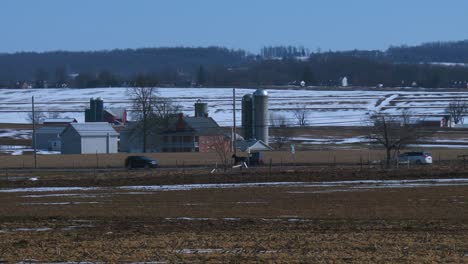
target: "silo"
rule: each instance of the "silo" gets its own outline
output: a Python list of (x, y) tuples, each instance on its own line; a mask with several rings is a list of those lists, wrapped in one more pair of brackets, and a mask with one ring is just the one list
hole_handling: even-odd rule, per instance
[(94, 98), (90, 98), (90, 115), (89, 113), (90, 118), (88, 122), (96, 122), (96, 100), (95, 102)]
[(267, 144), (268, 144), (268, 125), (269, 121), (268, 116), (268, 92), (262, 89), (257, 89), (253, 94), (253, 126), (254, 136), (257, 140), (261, 140)]
[(208, 104), (206, 103), (202, 103), (200, 99), (195, 103), (195, 117), (208, 117)]
[(242, 101), (242, 112), (241, 116), (242, 120), (242, 124), (243, 138), (247, 140), (253, 138), (253, 134), (252, 111), (252, 96), (251, 94), (247, 94), (243, 96)]
[(85, 122), (92, 122), (91, 119), (92, 121), (92, 116), (91, 109), (85, 109)]
[(104, 116), (103, 118), (104, 112), (104, 103), (102, 99), (101, 98), (97, 98), (95, 101), (95, 113), (96, 117), (95, 122), (103, 122), (104, 120)]

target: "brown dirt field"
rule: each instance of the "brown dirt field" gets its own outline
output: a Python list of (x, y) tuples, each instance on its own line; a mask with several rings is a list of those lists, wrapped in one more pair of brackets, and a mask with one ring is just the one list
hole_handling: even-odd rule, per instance
[[(216, 188), (169, 191), (115, 188), (108, 186), (177, 184), (181, 183), (236, 182), (297, 181), (348, 180), (352, 178), (394, 178), (397, 172), (373, 171), (356, 173), (351, 170), (335, 171), (314, 169), (292, 172), (286, 177), (287, 172), (270, 175), (267, 171), (258, 171), (256, 175), (229, 174), (207, 175), (201, 170), (190, 174), (146, 171), (83, 173), (75, 175), (57, 172), (51, 175), (41, 175), (37, 181), (32, 182), (27, 179), (0, 179), (0, 189), (38, 186), (101, 186), (101, 189), (37, 192), (25, 190), (21, 192), (0, 192), (0, 259), (9, 262), (33, 259), (39, 262), (87, 261), (122, 262), (141, 261), (184, 262), (231, 262), (370, 263), (459, 263), (468, 261), (468, 185), (379, 188), (373, 185), (324, 186), (288, 185), (273, 187)], [(427, 178), (444, 174), (442, 169), (435, 175), (429, 175), (430, 169), (424, 168), (404, 171), (402, 177)], [(466, 177), (467, 171), (458, 171), (457, 177)], [(22, 176), (34, 176), (23, 170)]]

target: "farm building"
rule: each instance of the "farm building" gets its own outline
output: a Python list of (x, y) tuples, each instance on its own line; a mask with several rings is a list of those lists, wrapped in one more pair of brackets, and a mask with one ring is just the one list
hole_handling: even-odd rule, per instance
[[(230, 146), (230, 139), (225, 139), (224, 131), (212, 118), (204, 116), (191, 117), (187, 117), (180, 114), (177, 120), (172, 123), (169, 128), (159, 133), (155, 131), (151, 131), (147, 137), (146, 152), (208, 152), (213, 150), (213, 145), (227, 142), (227, 145)], [(143, 152), (143, 133), (141, 128), (138, 123), (127, 123), (126, 128), (121, 132), (120, 143), (120, 151), (125, 152), (139, 153)]]
[(444, 127), (444, 125), (446, 122), (444, 117), (435, 117), (429, 116), (431, 117), (425, 117), (419, 120), (417, 120), (416, 124), (421, 126), (428, 127)]
[(70, 123), (60, 135), (61, 139), (61, 154), (81, 154), (104, 153), (118, 153), (118, 134), (109, 123), (103, 122), (94, 122), (92, 123)]
[(204, 116), (190, 117), (186, 117), (181, 114), (180, 113), (178, 119), (165, 131), (161, 135), (161, 140), (160, 147), (162, 152), (207, 152), (214, 151), (215, 145), (221, 145), (224, 147), (230, 147), (230, 138), (225, 136), (225, 131), (210, 117)]
[(249, 159), (249, 165), (251, 165), (260, 164), (264, 162), (263, 157), (263, 152), (274, 150), (272, 148), (262, 141), (260, 140), (250, 139), (252, 140), (237, 140), (236, 143), (236, 149), (242, 151), (240, 152), (244, 152), (248, 153)]
[[(52, 151), (60, 151), (61, 149), (61, 142), (60, 135), (66, 127), (64, 126), (44, 126), (36, 131), (35, 140), (35, 144), (37, 149), (40, 149)], [(34, 138), (33, 140), (33, 146), (34, 144)]]
[(108, 109), (104, 109), (103, 112), (103, 117), (104, 121), (112, 124), (117, 125), (125, 124), (126, 120), (127, 113), (125, 108), (110, 108)]

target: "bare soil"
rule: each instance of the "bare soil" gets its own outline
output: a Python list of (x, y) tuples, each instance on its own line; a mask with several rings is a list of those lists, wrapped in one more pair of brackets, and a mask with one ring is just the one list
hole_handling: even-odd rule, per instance
[(370, 263), (459, 263), (468, 261), (468, 189), (467, 185), (384, 188), (360, 188), (337, 186), (310, 187), (294, 186), (195, 189), (179, 191), (148, 191), (136, 189), (107, 188), (111, 186), (238, 182), (347, 180), (352, 179), (430, 178), (452, 173), (454, 177), (467, 177), (464, 170), (450, 171), (441, 168), (432, 174), (427, 167), (396, 173), (377, 170), (359, 171), (352, 169), (335, 170), (327, 169), (298, 169), (271, 173), (267, 170), (248, 174), (235, 173), (208, 175), (202, 170), (189, 172), (175, 171), (147, 171), (82, 173), (62, 172), (36, 174), (37, 181), (29, 180), (36, 172), (21, 171), (0, 179), (1, 189), (22, 187), (67, 186), (104, 187), (100, 189), (38, 192), (27, 190), (20, 192), (0, 192), (0, 259), (9, 262), (32, 260), (39, 262), (90, 261), (119, 262), (154, 261), (169, 262), (206, 262), (210, 263), (231, 262)]

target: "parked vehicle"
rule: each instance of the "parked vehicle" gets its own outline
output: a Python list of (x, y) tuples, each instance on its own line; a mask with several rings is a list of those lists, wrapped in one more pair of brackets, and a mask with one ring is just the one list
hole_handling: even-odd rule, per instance
[(406, 164), (406, 163), (417, 164), (432, 164), (432, 156), (430, 152), (406, 152), (400, 155), (399, 155), (398, 159), (399, 163)]
[(133, 168), (155, 168), (159, 166), (158, 162), (154, 159), (144, 156), (128, 156), (125, 162), (125, 166), (130, 169)]

